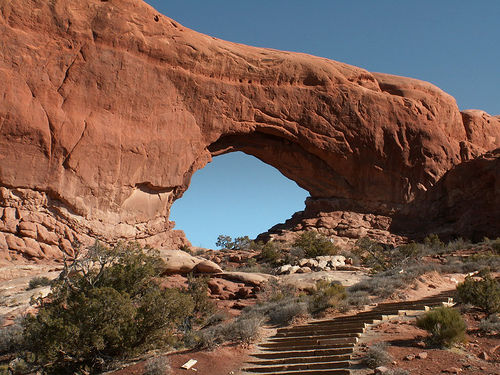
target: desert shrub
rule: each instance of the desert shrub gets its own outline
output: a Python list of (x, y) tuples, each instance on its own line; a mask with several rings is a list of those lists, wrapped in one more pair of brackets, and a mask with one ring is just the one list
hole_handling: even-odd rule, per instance
[(339, 253), (339, 248), (331, 242), (331, 240), (324, 236), (314, 231), (308, 231), (303, 233), (297, 238), (293, 244), (293, 247), (302, 249), (306, 257), (313, 258), (317, 256), (330, 255), (334, 255)]
[(259, 329), (263, 322), (263, 318), (258, 316), (241, 316), (230, 323), (226, 326), (225, 330), (225, 337), (232, 341), (242, 343), (248, 343), (252, 342), (256, 339), (258, 335)]
[(338, 305), (339, 311), (343, 312), (347, 312), (353, 308), (360, 308), (370, 303), (369, 294), (365, 291), (356, 291), (354, 292), (347, 292), (347, 298), (340, 301)]
[(316, 281), (316, 291), (310, 296), (309, 303), (309, 309), (311, 313), (317, 313), (322, 311), (328, 308), (338, 306), (339, 303), (347, 297), (346, 291), (344, 287), (340, 283), (336, 282), (330, 282), (322, 280)]
[(197, 277), (190, 274), (187, 275), (188, 284), (186, 292), (193, 300), (194, 304), (194, 308), (192, 317), (194, 322), (200, 324), (204, 323), (207, 318), (212, 315), (215, 311), (216, 307), (214, 303), (209, 297), (209, 291), (208, 284), (209, 276), (199, 276)]
[(471, 276), (466, 277), (465, 281), (457, 286), (457, 298), (462, 303), (469, 303), (491, 314), (492, 313), (500, 312), (500, 283), (488, 274), (486, 274), (479, 280), (475, 280)]
[(166, 375), (171, 373), (171, 369), (168, 358), (164, 356), (157, 357), (153, 357), (146, 360), (144, 366), (144, 370), (145, 370), (143, 375)]
[(445, 246), (444, 242), (442, 242), (437, 234), (431, 234), (424, 238), (424, 245), (430, 254), (431, 253), (440, 253), (444, 251), (445, 250)]
[(287, 325), (292, 322), (295, 317), (299, 316), (303, 316), (307, 314), (308, 308), (307, 303), (301, 301), (295, 300), (291, 300), (280, 304), (277, 308), (273, 309), (269, 313), (269, 319), (270, 323), (277, 325)]
[(216, 242), (217, 247), (225, 249), (240, 250), (250, 249), (255, 243), (247, 236), (236, 237), (233, 242), (232, 237), (225, 235), (219, 235)]
[(51, 285), (51, 281), (48, 277), (42, 276), (44, 277), (35, 277), (31, 279), (27, 288), (27, 290), (31, 290), (40, 287), (45, 286), (49, 286)]
[(250, 343), (254, 341), (258, 336), (259, 329), (264, 319), (262, 316), (257, 314), (251, 315), (244, 314), (232, 321), (233, 322), (224, 323), (214, 326), (206, 328), (197, 332), (193, 332), (187, 336), (186, 344), (191, 347), (194, 347), (206, 349), (212, 349), (220, 345), (225, 342)]
[(403, 269), (399, 268), (393, 268), (384, 272), (377, 273), (369, 278), (361, 281), (347, 289), (351, 293), (361, 291), (365, 292), (372, 296), (383, 298), (393, 295), (396, 291), (409, 285), (410, 283), (421, 275), (430, 271), (434, 271), (435, 267), (425, 264), (412, 264)]
[(480, 330), (485, 333), (492, 334), (496, 333), (500, 333), (500, 318), (499, 314), (491, 314), (490, 316), (482, 320), (481, 321), (479, 327)]
[(24, 359), (17, 357), (8, 364), (6, 374), (13, 375), (23, 375), (33, 373), (32, 369), (30, 366)]
[(371, 369), (375, 369), (377, 367), (385, 365), (392, 362), (392, 358), (387, 351), (387, 344), (383, 342), (379, 342), (381, 343), (376, 343), (370, 346), (365, 356), (363, 357), (362, 362)]
[(280, 250), (278, 245), (273, 241), (268, 241), (267, 243), (263, 245), (259, 255), (258, 254), (259, 259), (260, 259), (265, 262), (273, 265), (276, 264), (280, 257)]
[(112, 358), (121, 358), (142, 352), (150, 348), (173, 342), (173, 333), (184, 319), (189, 318), (194, 314), (195, 303), (189, 294), (175, 289), (162, 289), (155, 280), (162, 270), (162, 261), (156, 253), (148, 248), (144, 250), (137, 244), (120, 244), (110, 249), (96, 242), (83, 257), (78, 256), (70, 265), (66, 264), (61, 276), (52, 286), (51, 293), (45, 298), (40, 298), (34, 301), (39, 314), (27, 316), (23, 322), (24, 334), (24, 356), (30, 363), (43, 367), (44, 373), (51, 374), (84, 371), (95, 373), (103, 370), (107, 361)]
[(446, 244), (446, 252), (452, 252), (460, 250), (468, 249), (472, 246), (471, 242), (464, 239), (460, 237), (450, 241)]
[(376, 272), (384, 271), (390, 268), (390, 263), (391, 259), (388, 253), (381, 244), (376, 242), (372, 240), (367, 237), (363, 237), (356, 241), (355, 246), (352, 251), (360, 260), (362, 265), (372, 268), (373, 271)]
[(466, 325), (459, 312), (452, 308), (443, 306), (434, 309), (424, 314), (418, 318), (416, 323), (418, 327), (426, 330), (431, 334), (429, 341), (433, 344), (445, 347), (451, 347), (456, 344), (465, 340)]
[(387, 372), (385, 373), (388, 375), (410, 375), (410, 372), (404, 369), (398, 368), (394, 368), (396, 369), (391, 369)]
[(287, 298), (294, 298), (298, 292), (296, 287), (289, 284), (281, 283), (275, 279), (270, 279), (263, 287), (263, 289), (261, 293), (260, 302), (273, 302), (280, 301)]
[(15, 352), (20, 349), (23, 341), (22, 330), (22, 326), (17, 323), (12, 325), (4, 327), (0, 327), (0, 354), (11, 353)]

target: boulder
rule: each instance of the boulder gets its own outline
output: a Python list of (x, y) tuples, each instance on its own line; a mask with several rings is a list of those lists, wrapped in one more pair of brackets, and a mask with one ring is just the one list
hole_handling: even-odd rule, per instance
[(273, 279), (276, 279), (276, 277), (272, 275), (262, 273), (230, 272), (224, 272), (217, 275), (228, 280), (240, 281), (246, 284), (257, 286), (260, 286), (264, 284)]
[(209, 260), (202, 260), (201, 262), (197, 263), (195, 267), (194, 266), (194, 271), (198, 273), (218, 273), (222, 272), (222, 268), (220, 266), (213, 262)]
[(163, 272), (166, 274), (186, 274), (192, 272), (198, 264), (202, 262), (203, 260), (190, 255), (184, 251), (180, 250), (160, 250), (160, 256), (163, 260), (165, 264)]

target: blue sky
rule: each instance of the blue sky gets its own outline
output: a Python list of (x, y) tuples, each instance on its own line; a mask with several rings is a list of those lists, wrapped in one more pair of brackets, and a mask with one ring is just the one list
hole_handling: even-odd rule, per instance
[[(230, 41), (251, 45), (312, 54), (362, 67), (368, 70), (412, 77), (432, 82), (456, 98), (460, 109), (481, 109), (491, 114), (500, 114), (500, 0), (469, 1), (445, 0), (436, 1), (366, 0), (317, 0), (313, 1), (293, 0), (256, 0), (248, 1), (196, 0), (147, 0), (158, 11), (194, 30)], [(238, 153), (216, 157), (213, 162), (193, 176), (191, 186), (182, 198), (173, 204), (171, 219), (177, 221), (176, 229), (183, 229), (194, 246), (213, 247), (218, 234), (253, 236), (286, 219), (294, 212), (303, 208), (307, 193), (271, 167), (250, 156)]]

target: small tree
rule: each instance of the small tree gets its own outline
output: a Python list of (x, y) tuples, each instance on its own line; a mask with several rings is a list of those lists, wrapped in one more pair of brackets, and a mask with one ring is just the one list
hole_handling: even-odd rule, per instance
[(310, 298), (309, 304), (309, 308), (312, 313), (317, 313), (322, 311), (328, 308), (338, 306), (340, 301), (344, 300), (347, 296), (344, 286), (337, 282), (330, 282), (323, 280), (318, 280), (316, 283), (316, 290)]
[(353, 250), (354, 254), (361, 259), (362, 264), (366, 266), (371, 267), (375, 272), (384, 271), (388, 270), (391, 265), (391, 259), (388, 252), (384, 248), (381, 244), (376, 242), (366, 237), (358, 239)]
[(234, 245), (234, 242), (232, 241), (232, 237), (226, 235), (222, 235), (222, 234), (217, 237), (216, 246), (223, 249), (232, 249)]
[(162, 262), (157, 253), (150, 249), (143, 250), (138, 244), (120, 244), (112, 248), (108, 248), (96, 242), (84, 256), (79, 256), (70, 264), (66, 264), (60, 278), (54, 282), (50, 295), (33, 301), (38, 311), (36, 315), (28, 315), (23, 322), (24, 334), (24, 356), (28, 362), (41, 367), (46, 374), (73, 373), (84, 371), (88, 373), (96, 373), (104, 370), (108, 359), (126, 357), (172, 341), (174, 332), (182, 321), (193, 314), (195, 304), (191, 296), (178, 290), (161, 288), (155, 278), (161, 273)]
[(428, 331), (431, 335), (429, 340), (434, 344), (446, 347), (451, 347), (457, 343), (462, 342), (465, 340), (466, 325), (459, 312), (452, 308), (443, 306), (434, 309), (417, 318), (417, 326)]
[(278, 260), (280, 258), (280, 254), (278, 245), (273, 241), (269, 241), (264, 245), (263, 244), (262, 249), (258, 257), (262, 260), (266, 262), (271, 264), (275, 264)]
[(302, 249), (304, 252), (306, 257), (313, 257), (327, 255), (334, 255), (339, 253), (339, 249), (331, 240), (320, 234), (315, 231), (308, 231), (303, 233), (297, 238), (293, 244), (294, 247)]

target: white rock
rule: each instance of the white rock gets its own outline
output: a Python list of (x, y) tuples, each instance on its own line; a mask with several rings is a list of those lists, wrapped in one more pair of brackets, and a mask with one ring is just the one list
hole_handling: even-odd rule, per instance
[(326, 260), (320, 260), (317, 267), (322, 270), (326, 269), (328, 266), (328, 261)]
[(281, 266), (278, 271), (279, 274), (284, 274), (289, 273), (290, 269), (292, 266), (290, 264), (286, 264), (286, 265)]

